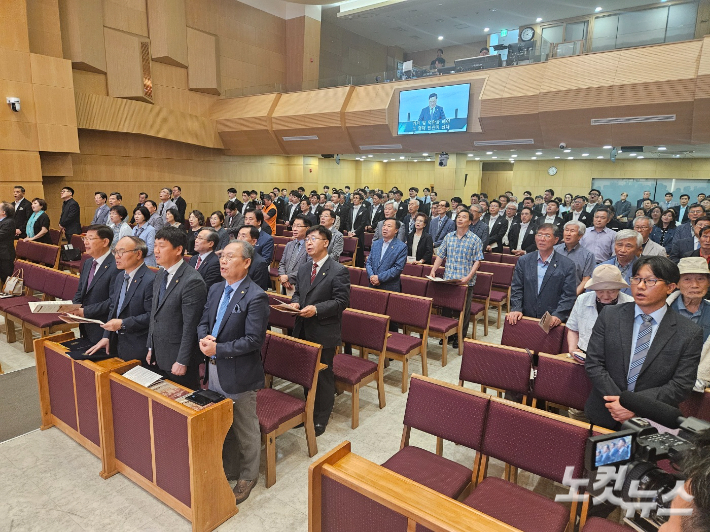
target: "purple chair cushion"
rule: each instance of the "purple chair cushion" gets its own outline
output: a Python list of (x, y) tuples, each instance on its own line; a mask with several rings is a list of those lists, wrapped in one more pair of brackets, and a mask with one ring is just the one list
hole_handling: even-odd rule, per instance
[(451, 498), (457, 498), (471, 481), (472, 471), (464, 466), (430, 452), (414, 446), (406, 446), (386, 461), (382, 466), (401, 475)]
[(405, 355), (422, 344), (422, 339), (408, 335), (400, 334), (402, 333), (392, 332), (392, 336), (388, 338), (387, 351), (401, 355)]
[(333, 363), (333, 370), (336, 380), (340, 380), (352, 385), (356, 384), (361, 381), (364, 377), (373, 373), (377, 370), (377, 365), (372, 361), (346, 354), (336, 354)]
[(22, 305), (30, 302), (34, 302), (41, 301), (37, 298), (32, 296), (15, 296), (17, 297), (8, 298), (0, 300), (0, 312), (6, 311), (10, 308)]
[(630, 532), (631, 529), (608, 520), (597, 517), (593, 517), (588, 519), (583, 529), (583, 532)]
[(463, 503), (524, 532), (564, 532), (569, 520), (569, 511), (563, 506), (545, 497), (514, 484), (498, 478), (488, 477), (481, 482), (472, 493)]
[(459, 320), (438, 315), (432, 315), (430, 318), (429, 327), (430, 331), (433, 331), (439, 333), (446, 333), (451, 330), (455, 330), (457, 328)]
[(56, 313), (42, 313), (34, 314), (30, 311), (29, 306), (25, 307), (13, 307), (8, 310), (8, 315), (16, 317), (29, 324), (39, 328), (43, 328), (64, 323), (59, 317), (60, 314)]
[(486, 305), (472, 301), (470, 309), (470, 315), (473, 316), (477, 315), (485, 310), (485, 306)]
[(267, 434), (277, 429), (280, 424), (304, 412), (306, 404), (304, 401), (279, 391), (271, 389), (262, 389), (257, 391), (257, 411), (261, 432)]
[(507, 292), (504, 292), (496, 290), (491, 290), (490, 295), (490, 300), (497, 303), (507, 301)]

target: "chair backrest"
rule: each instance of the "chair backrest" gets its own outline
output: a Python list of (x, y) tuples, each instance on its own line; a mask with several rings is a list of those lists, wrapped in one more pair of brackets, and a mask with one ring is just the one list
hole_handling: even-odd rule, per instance
[(344, 343), (352, 344), (370, 350), (380, 352), (385, 351), (388, 335), (390, 318), (384, 315), (372, 313), (350, 308), (343, 310), (341, 337)]
[(313, 384), (317, 364), (320, 360), (321, 346), (277, 333), (269, 332), (271, 336), (264, 361), (264, 370), (267, 374), (310, 388)]
[(411, 379), (404, 418), (405, 425), (470, 448), (480, 451), (482, 442), (490, 398), (478, 392), (413, 374)]
[(476, 275), (476, 282), (473, 288), (473, 297), (479, 299), (487, 299), (490, 297), (490, 293), (492, 286), (493, 278), (493, 274), (479, 271)]
[(351, 285), (350, 294), (350, 307), (355, 309), (382, 315), (386, 315), (388, 301), (391, 292), (382, 290), (363, 287), (355, 285)]
[(421, 277), (415, 277), (408, 275), (400, 275), (401, 288), (401, 292), (407, 294), (422, 296), (427, 296), (427, 290), (430, 283), (428, 279)]
[(283, 236), (290, 238), (293, 236), (293, 231), (287, 230), (285, 230), (284, 229), (282, 237)]
[(390, 293), (387, 306), (387, 310), (384, 314), (388, 315), (393, 322), (426, 330), (428, 328), (432, 305), (432, 301), (430, 298), (417, 296), (394, 293)]
[[(47, 277), (47, 281), (45, 283), (44, 293), (57, 299), (61, 299), (64, 293), (64, 290), (67, 278), (71, 275), (65, 272), (61, 272), (57, 270), (44, 269), (44, 273)], [(74, 297), (75, 293), (73, 293), (70, 299)]]
[(358, 240), (356, 237), (352, 237), (344, 236), (343, 239), (343, 249), (342, 254), (349, 256), (354, 256), (357, 246)]
[(485, 252), (483, 253), (484, 257), (484, 260), (490, 262), (501, 262), (502, 254), (498, 253)]
[(519, 259), (519, 257), (515, 255), (503, 254), (501, 256), (501, 262), (505, 264), (511, 264), (515, 265)]
[(465, 339), (459, 377), (463, 381), (501, 389), (526, 395), (529, 391), (532, 362), (527, 353), (522, 349), (512, 348), (473, 340)]
[(679, 407), (685, 417), (695, 417), (710, 422), (710, 391), (706, 389), (703, 393), (692, 391), (690, 397), (680, 404)]
[(25, 263), (22, 267), (24, 272), (24, 285), (32, 291), (44, 293), (46, 284), (48, 277), (45, 272), (45, 270), (38, 265), (34, 265)]
[(574, 466), (573, 478), (582, 478), (584, 470), (584, 458), (587, 439), (591, 434), (588, 425), (554, 414), (538, 411), (529, 407), (501, 399), (491, 398), (483, 439), (482, 452), (491, 457), (545, 478), (561, 483), (567, 466)]
[(375, 233), (365, 233), (364, 236), (364, 249), (366, 250), (370, 250), (373, 242), (374, 234)]
[(420, 277), (423, 275), (423, 265), (407, 263), (404, 267), (402, 274), (405, 275)]
[(271, 336), (271, 331), (266, 330), (268, 331), (267, 332), (264, 343), (263, 344), (261, 350), (261, 355), (262, 365), (264, 361), (268, 350), (268, 346)]
[[(271, 309), (269, 317), (269, 326), (285, 329), (293, 329), (295, 325), (295, 316), (289, 313)], [(290, 297), (278, 295), (270, 292), (268, 294), (269, 300), (269, 304), (278, 305), (284, 302), (290, 303), (291, 299)]]
[(352, 266), (346, 266), (349, 273), (351, 286), (360, 285), (360, 281), (362, 274), (366, 269)]
[(292, 239), (287, 237), (277, 235), (272, 237), (275, 245), (284, 245), (284, 246)]
[(523, 317), (515, 325), (511, 325), (507, 320), (505, 321), (501, 340), (501, 345), (523, 348), (527, 348), (536, 353), (540, 352), (552, 354), (558, 354), (561, 352), (562, 340), (566, 332), (566, 328), (560, 325), (550, 330), (548, 335), (539, 325), (539, 319)]
[(81, 235), (76, 234), (71, 236), (70, 243), (73, 247), (74, 249), (78, 249), (83, 253), (87, 252), (86, 251), (85, 245)]
[(80, 279), (78, 275), (71, 274), (67, 276), (63, 291), (61, 298), (63, 300), (72, 300), (75, 295), (78, 289)]
[(533, 397), (578, 409), (583, 410), (587, 399), (592, 390), (592, 386), (583, 365), (575, 362), (570, 359), (540, 353), (538, 358), (537, 375), (534, 382)]
[(276, 224), (276, 227), (275, 236), (282, 236), (285, 230), (286, 226), (283, 224)]
[(285, 249), (285, 244), (275, 244), (274, 247), (273, 261), (280, 262), (283, 256)]
[(511, 286), (515, 266), (510, 264), (505, 264), (483, 261), (479, 265), (479, 271), (485, 272), (493, 274), (493, 286), (506, 287)]
[(466, 305), (467, 285), (459, 285), (430, 282), (427, 288), (426, 296), (432, 298), (432, 302), (433, 306), (450, 309), (462, 313)]
[(59, 245), (60, 242), (62, 237), (63, 231), (64, 230), (52, 229), (50, 228), (48, 231), (49, 237), (52, 244), (53, 245)]

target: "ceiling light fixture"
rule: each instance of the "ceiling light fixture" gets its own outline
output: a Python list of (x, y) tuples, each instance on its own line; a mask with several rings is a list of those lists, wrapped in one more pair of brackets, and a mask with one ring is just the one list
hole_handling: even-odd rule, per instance
[(471, 153), (467, 155), (469, 156), (467, 157), (471, 157), (474, 155)]
[(441, 41), (445, 38), (442, 36), (438, 36), (438, 40)]
[(475, 159), (476, 161), (480, 160), (480, 157), (476, 157)]
[(630, 153), (629, 155), (630, 157), (634, 157), (638, 155), (635, 153)]
[(516, 154), (514, 154), (510, 157), (518, 157), (518, 155)]
[(536, 22), (538, 22), (538, 23), (542, 21), (542, 19), (543, 18), (540, 17), (536, 18)]
[(567, 157), (568, 160), (570, 160), (574, 159), (574, 157)]
[(596, 7), (595, 9), (595, 13), (596, 11), (597, 13), (602, 11), (603, 8), (601, 7)]
[(612, 146), (610, 145), (607, 145), (603, 146), (603, 149), (612, 149)]
[(555, 156), (554, 159), (560, 159), (560, 157), (559, 156)]
[(492, 159), (497, 159), (498, 157), (497, 156), (493, 156)]
[(536, 152), (536, 155), (542, 155), (542, 152)]
[(643, 159), (646, 157), (642, 156), (638, 156), (637, 159)]
[(568, 153), (571, 152), (571, 149), (564, 149), (563, 151), (564, 153)]
[(421, 155), (425, 156), (428, 156), (428, 153), (424, 153)]
[(589, 153), (583, 153), (582, 156), (584, 157), (589, 156)]
[(400, 156), (399, 158), (400, 160), (404, 160), (406, 158), (404, 156)]
[(490, 31), (490, 28), (486, 27), (485, 29), (484, 27), (484, 32), (486, 32)]
[(658, 149), (659, 151), (663, 151), (667, 150), (667, 148), (663, 146), (659, 146)]
[(534, 156), (530, 158), (533, 160), (536, 160), (538, 158)]
[(597, 159), (604, 159), (604, 156), (597, 156)]
[(374, 156), (370, 154), (369, 156), (368, 154), (368, 158), (372, 158)]
[(493, 152), (489, 151), (485, 153), (488, 155), (492, 155)]

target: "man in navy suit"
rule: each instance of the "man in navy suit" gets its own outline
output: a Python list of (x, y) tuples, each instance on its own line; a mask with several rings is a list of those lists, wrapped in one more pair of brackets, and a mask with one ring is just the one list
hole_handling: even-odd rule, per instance
[(443, 200), (438, 203), (432, 203), (432, 217), (428, 227), (428, 233), (432, 236), (434, 248), (438, 248), (440, 246), (447, 234), (456, 230), (455, 222), (447, 214), (449, 203)]
[(108, 320), (102, 327), (104, 331), (103, 338), (86, 353), (91, 355), (103, 347), (107, 353), (118, 356), (125, 361), (138, 359), (143, 361), (146, 350), (146, 345), (150, 321), (155, 273), (143, 263), (148, 251), (146, 244), (142, 239), (134, 236), (126, 236), (118, 241), (113, 253), (118, 271), (122, 269), (122, 274), (116, 276), (111, 291)]
[(371, 287), (391, 291), (399, 292), (401, 288), (400, 277), (407, 260), (407, 245), (396, 237), (401, 224), (398, 220), (389, 218), (384, 221), (382, 227), (382, 239), (374, 240), (365, 265)]
[(345, 230), (349, 232), (349, 236), (358, 238), (358, 245), (355, 260), (356, 267), (364, 267), (364, 238), (365, 228), (368, 224), (370, 218), (369, 213), (369, 203), (365, 201), (364, 195), (359, 191), (352, 194), (352, 205), (349, 211), (349, 217), (347, 218)]
[(567, 320), (576, 300), (576, 269), (573, 261), (554, 250), (554, 246), (557, 242), (554, 224), (543, 223), (536, 230), (535, 239), (538, 251), (521, 256), (515, 267), (511, 292), (511, 311), (505, 318), (513, 326), (524, 316), (536, 318), (541, 318), (547, 311), (552, 315), (550, 326), (554, 327)]
[(247, 225), (253, 226), (259, 229), (259, 236), (256, 245), (254, 246), (257, 252), (261, 254), (267, 264), (271, 264), (273, 255), (274, 245), (273, 237), (261, 229), (263, 221), (263, 212), (249, 208), (244, 216), (244, 224)]
[[(110, 246), (114, 236), (112, 229), (105, 225), (91, 225), (87, 230), (86, 237), (83, 239), (87, 253), (92, 257), (85, 262), (80, 277), (79, 286), (72, 302), (83, 307), (72, 312), (76, 315), (92, 319), (107, 321), (110, 308), (110, 295), (113, 282), (118, 273), (115, 260), (111, 252)], [(104, 330), (97, 324), (80, 324), (80, 335), (87, 338), (94, 344), (98, 343), (103, 337)]]
[(437, 101), (438, 97), (436, 93), (431, 93), (429, 96), (429, 105), (422, 110), (419, 116), (419, 121), (442, 120), (446, 118), (445, 113), (443, 107), (437, 105)]
[[(268, 290), (271, 286), (269, 268), (269, 264), (267, 264), (259, 253), (255, 253), (252, 258), (248, 273), (249, 277), (259, 286), (264, 290)], [(259, 231), (256, 227), (250, 226), (243, 226), (239, 228), (236, 240), (245, 241), (254, 246), (258, 239)]]
[(198, 233), (194, 245), (195, 253), (190, 259), (189, 264), (199, 272), (205, 282), (208, 292), (212, 285), (221, 280), (220, 266), (218, 258), (214, 252), (219, 245), (220, 237), (218, 233), (212, 228), (205, 228)]
[(268, 297), (264, 291), (249, 278), (248, 271), (255, 251), (252, 245), (243, 241), (237, 241), (227, 245), (220, 258), (224, 281), (213, 285), (209, 292), (197, 330), (200, 350), (210, 360), (206, 366), (210, 389), (234, 401), (232, 426), (224, 441), (223, 454), (223, 463), (227, 477), (238, 481), (234, 489), (237, 504), (246, 500), (258, 480), (261, 443), (261, 436), (257, 411), (257, 390), (264, 387), (264, 373), (261, 358), (261, 349), (265, 340), (270, 310)]

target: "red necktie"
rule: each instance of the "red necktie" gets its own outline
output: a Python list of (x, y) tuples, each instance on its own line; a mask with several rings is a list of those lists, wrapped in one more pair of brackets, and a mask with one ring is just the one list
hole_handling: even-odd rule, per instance
[(317, 270), (317, 263), (313, 262), (313, 267), (311, 275), (311, 283), (312, 285), (314, 281), (316, 276)]
[(195, 269), (198, 270), (200, 266), (202, 261), (201, 256), (198, 256), (198, 259), (196, 264)]

